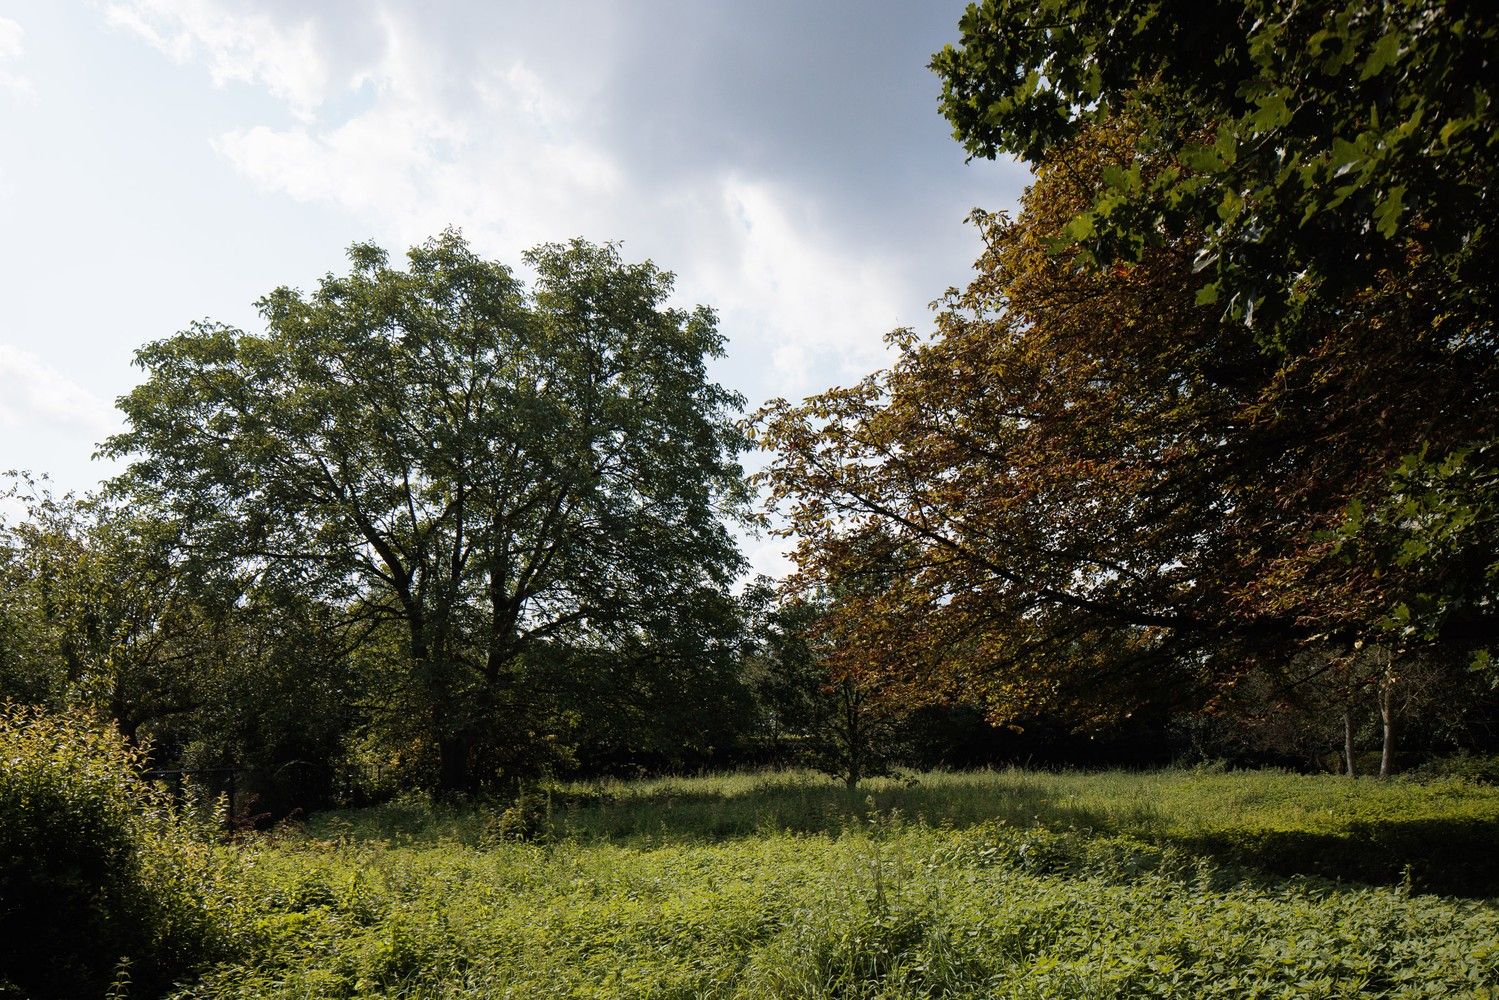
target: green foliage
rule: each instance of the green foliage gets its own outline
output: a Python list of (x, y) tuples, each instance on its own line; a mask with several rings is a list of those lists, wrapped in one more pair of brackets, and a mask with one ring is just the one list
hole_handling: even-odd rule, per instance
[[(1485, 207), (1499, 170), (1494, 81), (1486, 60), (1499, 40), (1499, 20), (1490, 4), (1448, 6), (1421, 0), (1319, 0), (1291, 5), (1268, 0), (1217, 0), (1184, 8), (1157, 0), (984, 0), (970, 5), (960, 22), (961, 41), (938, 52), (932, 65), (943, 78), (942, 110), (971, 154), (990, 158), (1004, 152), (1039, 161), (1092, 123), (1112, 116), (1134, 121), (1142, 128), (1133, 164), (1110, 173), (1091, 206), (1067, 228), (1097, 259), (1133, 258), (1167, 231), (1201, 231), (1200, 298), (1265, 331), (1267, 340), (1285, 339), (1302, 317), (1369, 283), (1382, 268), (1408, 268), (1449, 304), (1449, 320), (1491, 322), (1496, 305), (1495, 235)], [(1412, 239), (1430, 249), (1425, 260), (1404, 259)]]
[(412, 759), (422, 780), (458, 792), (556, 758), (548, 741), (571, 706), (551, 699), (558, 662), (590, 671), (607, 656), (661, 686), (718, 640), (718, 611), (742, 561), (724, 522), (746, 497), (736, 456), (746, 442), (733, 420), (743, 401), (706, 377), (706, 360), (722, 353), (713, 311), (670, 307), (673, 277), (649, 262), (625, 263), (614, 246), (547, 244), (525, 255), (538, 278), (527, 290), (505, 265), (479, 258), (453, 230), (410, 250), (403, 270), (370, 244), (350, 249), (351, 273), (326, 277), (312, 294), (281, 287), (258, 302), (267, 329), (260, 335), (205, 322), (136, 353), (147, 380), (120, 401), (129, 428), (104, 444), (105, 453), (134, 460), (115, 488), (190, 527), (189, 545), (215, 562), (348, 613), (355, 647), (377, 647), (382, 657), (368, 733), (385, 743), (391, 759)]
[(528, 783), (520, 788), (513, 800), (507, 804), (486, 823), (485, 838), (492, 842), (515, 841), (542, 841), (550, 836), (553, 829), (551, 796)]
[(0, 711), (0, 996), (67, 1000), (102, 995), (113, 985), (131, 996), (149, 996), (203, 963), (224, 956), (231, 942), (225, 910), (215, 902), (227, 873), (164, 794), (140, 778), (141, 754), (127, 746), (113, 729), (97, 728), (83, 719), (7, 707)]
[(1407, 772), (1403, 777), (1417, 781), (1433, 781), (1454, 780), (1471, 784), (1499, 786), (1499, 755), (1473, 753), (1462, 751), (1431, 760)]
[[(1413, 894), (1408, 886), (1361, 889), (1313, 879), (1277, 882), (1235, 865), (1207, 862), (1179, 844), (1149, 842), (1177, 825), (1282, 822), (1312, 830), (1337, 825), (1336, 812), (1354, 804), (1373, 826), (1376, 813), (1401, 801), (1460, 814), (1470, 803), (1494, 819), (1499, 799), (1455, 786), (1326, 782), (1277, 774), (1052, 775), (1011, 772), (871, 781), (874, 805), (810, 774), (737, 775), (557, 790), (553, 799), (557, 836), (541, 846), (494, 839), (484, 812), (409, 801), (380, 810), (321, 817), (304, 836), (285, 837), (262, 850), (234, 893), (255, 903), (253, 955), (181, 988), (178, 998), (464, 997), (469, 996), (812, 998), (1219, 996), (1375, 997), (1480, 996), (1499, 985), (1499, 911), (1492, 903)], [(1106, 834), (1077, 825), (1086, 816), (1136, 833)], [(1412, 844), (1422, 857), (1441, 853), (1437, 843)]]
[(563, 693), (557, 704), (563, 716), (559, 738), (572, 750), (569, 773), (638, 764), (657, 770), (690, 770), (743, 746), (754, 723), (754, 709), (743, 669), (747, 629), (742, 604), (727, 592), (704, 588), (656, 608), (641, 632), (622, 636), (609, 646), (570, 655), (560, 650), (536, 664), (537, 684)]
[(112, 720), (127, 735), (195, 704), (207, 672), (177, 670), (184, 660), (205, 659), (210, 646), (201, 593), (173, 556), (174, 526), (100, 497), (56, 496), (25, 474), (15, 474), (15, 481), (0, 494), (23, 510), (14, 524), (0, 518), (0, 606), (6, 628), (0, 643), (0, 698), (98, 713)]
[[(1442, 634), (1451, 621), (1483, 615), (1499, 582), (1499, 442), (1488, 441), (1435, 456), (1427, 447), (1403, 457), (1369, 507), (1358, 501), (1350, 504), (1345, 522), (1331, 535), (1336, 553), (1348, 559), (1360, 550), (1373, 550), (1381, 562), (1404, 571), (1411, 580), (1379, 619), (1380, 628), (1397, 642), (1429, 641)], [(1485, 669), (1491, 665), (1491, 652), (1480, 647), (1473, 660), (1474, 667)], [(1483, 641), (1493, 638), (1479, 633), (1473, 638)]]
[(0, 700), (89, 713), (110, 721), (130, 742), (152, 745), (156, 766), (215, 768), (232, 764), (261, 771), (250, 792), (267, 810), (326, 803), (340, 746), (353, 712), (348, 687), (347, 649), (353, 626), (344, 609), (244, 567), (217, 565), (184, 541), (183, 527), (140, 495), (124, 503), (119, 495), (55, 496), (23, 474), (2, 494), (22, 510), (13, 523), (0, 519)]

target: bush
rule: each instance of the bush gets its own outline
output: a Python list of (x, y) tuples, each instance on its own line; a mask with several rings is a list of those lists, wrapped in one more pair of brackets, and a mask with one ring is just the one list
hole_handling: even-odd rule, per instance
[(524, 785), (518, 791), (514, 799), (502, 810), (492, 815), (485, 824), (484, 843), (491, 844), (508, 841), (525, 841), (540, 842), (550, 839), (553, 833), (551, 796), (530, 785)]
[(1403, 777), (1408, 781), (1427, 782), (1458, 780), (1473, 783), (1499, 786), (1499, 754), (1478, 754), (1460, 751), (1427, 762), (1407, 772)]
[(160, 992), (179, 976), (224, 952), (228, 938), (210, 900), (217, 885), (211, 848), (195, 840), (169, 798), (141, 778), (142, 757), (111, 728), (105, 730), (77, 717), (51, 716), (28, 709), (0, 708), (0, 995), (38, 999), (100, 997), (111, 990), (137, 997)]

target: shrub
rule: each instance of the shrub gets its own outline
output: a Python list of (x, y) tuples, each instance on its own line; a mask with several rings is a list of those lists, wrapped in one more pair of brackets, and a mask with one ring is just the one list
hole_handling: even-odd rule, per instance
[(484, 842), (490, 844), (507, 841), (544, 841), (550, 838), (553, 832), (551, 799), (549, 795), (530, 785), (523, 785), (509, 804), (502, 810), (496, 813), (486, 822), (483, 836)]
[(1407, 772), (1403, 777), (1410, 781), (1431, 782), (1447, 780), (1459, 780), (1476, 784), (1499, 785), (1499, 754), (1477, 754), (1465, 751), (1458, 752), (1431, 760)]
[(113, 987), (134, 997), (159, 992), (179, 976), (224, 951), (228, 938), (210, 900), (217, 880), (210, 847), (193, 839), (168, 797), (141, 778), (142, 757), (111, 728), (102, 728), (78, 717), (48, 715), (29, 709), (0, 708), (0, 996), (17, 995), (38, 1000), (102, 996)]

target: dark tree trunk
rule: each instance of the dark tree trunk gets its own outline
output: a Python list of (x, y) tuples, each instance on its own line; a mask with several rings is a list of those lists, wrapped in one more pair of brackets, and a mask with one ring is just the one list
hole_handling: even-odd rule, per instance
[(849, 791), (855, 790), (863, 776), (865, 756), (863, 721), (860, 711), (860, 695), (852, 680), (844, 679), (841, 684), (841, 693), (843, 704), (847, 756), (846, 760), (845, 781)]
[(451, 732), (453, 705), (452, 694), (445, 671), (449, 667), (439, 635), (436, 646), (429, 640), (425, 617), (418, 614), (410, 614), (408, 618), (413, 666), (425, 684), (429, 701), (427, 709), (438, 752), (438, 773), (435, 791), (447, 795), (476, 791), (476, 782), (471, 763), (471, 739), (463, 732)]
[(476, 781), (470, 762), (470, 740), (463, 734), (440, 737), (438, 741), (439, 759), (438, 792), (447, 794), (472, 792), (476, 790)]

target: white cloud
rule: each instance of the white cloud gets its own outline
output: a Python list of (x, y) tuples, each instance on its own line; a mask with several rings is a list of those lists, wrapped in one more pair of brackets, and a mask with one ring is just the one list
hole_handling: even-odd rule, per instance
[(6, 91), (17, 97), (28, 98), (34, 95), (34, 86), (29, 78), (7, 68), (6, 64), (20, 59), (24, 52), (24, 30), (18, 22), (0, 16), (0, 91)]
[[(750, 350), (778, 395), (812, 391), (828, 367), (841, 379), (864, 371), (881, 356), (881, 336), (894, 325), (922, 318), (899, 313), (902, 283), (894, 265), (820, 237), (832, 228), (789, 190), (764, 177), (726, 176), (720, 171), (662, 179), (632, 171), (610, 149), (601, 126), (527, 61), (458, 53), (462, 46), (427, 24), (420, 11), (388, 4), (363, 20), (372, 27), (353, 45), (298, 12), (279, 21), (221, 0), (117, 0), (108, 14), (177, 60), (204, 60), (216, 78), (255, 81), (301, 116), (290, 128), (256, 124), (214, 137), (214, 149), (261, 189), (305, 202), (338, 205), (387, 238), (412, 243), (453, 223), (485, 251), (510, 256), (535, 243), (579, 234), (595, 240), (621, 238), (682, 273), (682, 295), (718, 306), (735, 353)], [(599, 61), (580, 51), (577, 64), (562, 67), (572, 92)], [(341, 115), (331, 111), (354, 85), (365, 99)]]
[[(246, 123), (211, 138), (215, 150), (258, 189), (306, 203), (338, 206), (394, 250), (456, 224), (482, 252), (508, 260), (535, 243), (578, 235), (595, 240), (623, 238), (627, 256), (651, 256), (678, 273), (680, 298), (715, 305), (730, 341), (727, 382), (749, 393), (752, 407), (769, 395), (796, 397), (857, 378), (885, 360), (884, 334), (896, 325), (923, 323), (927, 288), (917, 295), (897, 260), (847, 236), (821, 205), (785, 177), (705, 157), (695, 165), (663, 153), (672, 169), (663, 172), (639, 151), (656, 129), (676, 143), (691, 143), (698, 122), (631, 118), (634, 158), (602, 118), (600, 97), (612, 84), (613, 49), (579, 47), (560, 62), (521, 44), (508, 54), (501, 38), (469, 39), (466, 24), (396, 0), (340, 18), (327, 15), (327, 5), (288, 6), (280, 17), (227, 0), (113, 0), (107, 16), (181, 63), (203, 63), (215, 80), (256, 84), (292, 111), (291, 123)], [(750, 546), (757, 568), (773, 572), (785, 567), (780, 541), (763, 540)], [(349, 38), (343, 27), (358, 23), (360, 35)]]
[(857, 378), (885, 360), (882, 335), (902, 322), (911, 324), (920, 318), (902, 314), (900, 274), (893, 263), (875, 256), (852, 254), (816, 236), (831, 229), (815, 210), (767, 183), (730, 178), (721, 183), (724, 215), (735, 224), (729, 236), (735, 253), (703, 279), (726, 292), (720, 298), (726, 308), (757, 317), (765, 326), (761, 336), (784, 396), (803, 395), (823, 387), (817, 377)]
[(30, 353), (10, 345), (0, 343), (0, 430), (30, 432), (37, 429), (82, 431), (97, 441), (121, 428), (120, 418), (114, 409), (91, 392)]
[(784, 578), (794, 571), (795, 565), (789, 554), (790, 550), (794, 547), (794, 542), (767, 534), (756, 537), (740, 534), (739, 539), (740, 547), (751, 566), (750, 575), (763, 575), (773, 578)]
[(216, 150), (263, 189), (284, 193), (300, 201), (337, 203), (360, 218), (371, 219), (410, 242), (455, 223), (497, 236), (511, 250), (557, 235), (554, 219), (579, 216), (578, 207), (603, 205), (621, 197), (623, 180), (614, 162), (602, 151), (567, 135), (565, 120), (555, 101), (544, 99), (534, 76), (520, 64), (475, 81), (476, 109), (456, 115), (421, 91), (412, 79), (423, 71), (391, 58), (379, 69), (380, 97), (367, 109), (327, 128), (308, 125), (278, 130), (263, 125), (227, 133), (214, 140)]
[(271, 94), (285, 101), (298, 117), (310, 118), (332, 89), (331, 71), (311, 18), (299, 18), (286, 25), (263, 13), (232, 9), (214, 0), (118, 0), (105, 6), (108, 21), (136, 34), (180, 64), (201, 60), (218, 86), (231, 81), (263, 85)]

